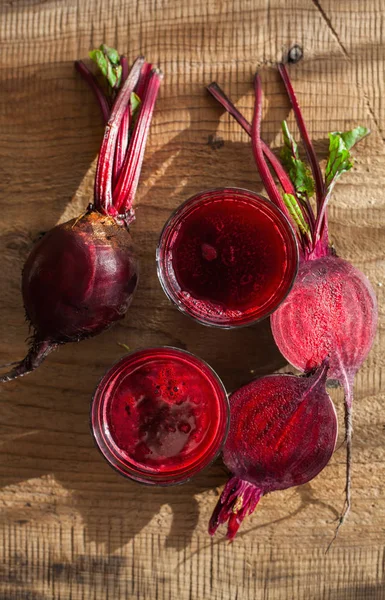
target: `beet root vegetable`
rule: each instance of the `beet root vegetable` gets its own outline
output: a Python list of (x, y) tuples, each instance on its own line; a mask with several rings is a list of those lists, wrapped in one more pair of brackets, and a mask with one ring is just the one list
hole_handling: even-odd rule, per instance
[(134, 219), (132, 204), (138, 183), (149, 128), (162, 76), (161, 72), (147, 64), (142, 57), (137, 59), (128, 73), (127, 58), (118, 56), (113, 49), (102, 45), (96, 60), (107, 79), (103, 86), (83, 63), (77, 63), (77, 68), (94, 90), (107, 123), (99, 155), (96, 174), (94, 200), (84, 215), (53, 228), (34, 246), (24, 266), (22, 277), (22, 293), (27, 318), (33, 329), (30, 350), (26, 357), (9, 372), (1, 377), (0, 381), (5, 382), (26, 374), (37, 368), (49, 353), (59, 345), (73, 341), (79, 341), (98, 334), (124, 316), (132, 300), (138, 280), (138, 264), (128, 226)]
[(117, 226), (114, 218), (90, 211), (78, 219), (74, 219), (51, 230), (36, 244), (26, 262), (22, 278), (22, 290), (26, 314), (29, 321), (34, 324), (35, 332), (32, 345), (32, 351), (23, 362), (16, 366), (13, 372), (13, 378), (37, 367), (40, 361), (59, 344), (81, 340), (99, 333), (124, 316), (131, 302), (138, 281), (138, 262), (134, 253), (131, 236), (127, 229)]
[(230, 396), (230, 428), (223, 452), (223, 458), (232, 475), (225, 487), (210, 520), (209, 532), (212, 536), (220, 524), (228, 522), (227, 538), (233, 539), (244, 518), (253, 512), (260, 499), (267, 493), (288, 488), (306, 483), (315, 477), (326, 466), (334, 451), (338, 428), (335, 408), (325, 389), (327, 373), (327, 363), (308, 376), (299, 376), (280, 374), (267, 376), (257, 379), (242, 387)]
[[(286, 121), (282, 124), (284, 147), (281, 153), (282, 164), (261, 139), (262, 94), (260, 77), (255, 75), (255, 107), (252, 125), (245, 119), (215, 82), (208, 87), (209, 91), (239, 123), (251, 137), (254, 155), (259, 172), (270, 199), (284, 211), (296, 230), (300, 249), (300, 264), (297, 278), (289, 295), (270, 318), (274, 339), (285, 358), (295, 367), (305, 372), (321, 365), (326, 358), (330, 361), (329, 377), (338, 381), (345, 391), (345, 431), (347, 455), (345, 504), (337, 530), (344, 521), (350, 509), (351, 501), (351, 459), (353, 380), (356, 373), (368, 355), (374, 339), (377, 325), (377, 306), (374, 291), (366, 276), (351, 264), (337, 256), (333, 248), (329, 245), (327, 207), (334, 186), (341, 174), (351, 169), (353, 165), (350, 149), (370, 132), (367, 128), (359, 127), (345, 133), (337, 132), (329, 134), (329, 155), (323, 176), (285, 65), (279, 65), (279, 70), (292, 106), (310, 166), (301, 160), (296, 143), (289, 130)], [(278, 178), (282, 192), (278, 188), (269, 169), (268, 163)]]

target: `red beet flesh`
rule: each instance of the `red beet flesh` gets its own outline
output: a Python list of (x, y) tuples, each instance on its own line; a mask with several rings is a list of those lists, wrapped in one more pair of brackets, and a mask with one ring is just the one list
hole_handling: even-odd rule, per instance
[(348, 262), (335, 256), (329, 256), (302, 263), (290, 294), (271, 317), (271, 322), (274, 338), (280, 350), (289, 363), (302, 371), (312, 370), (328, 356), (330, 362), (329, 377), (341, 381), (346, 393), (350, 397), (354, 376), (366, 358), (372, 345), (377, 325), (376, 299), (372, 287), (367, 279), (361, 272)]
[(260, 498), (266, 493), (304, 484), (312, 479), (326, 466), (334, 451), (338, 429), (335, 408), (325, 389), (327, 366), (325, 364), (310, 376), (300, 377), (280, 374), (263, 377), (253, 381), (233, 393), (230, 398), (230, 428), (223, 452), (224, 462), (233, 475), (226, 486), (210, 520), (209, 532), (212, 536), (220, 524), (228, 522), (228, 539), (234, 538), (243, 519), (254, 510)]
[(185, 312), (206, 324), (228, 327), (249, 323), (269, 314), (288, 293), (297, 269), (297, 251), (295, 239), (286, 221), (275, 207), (265, 199), (247, 191), (234, 188), (227, 188), (203, 193), (188, 200), (173, 216), (162, 234), (159, 246), (159, 268), (161, 280), (168, 294)]
[[(92, 88), (99, 101), (104, 118), (108, 119), (99, 155), (95, 184), (94, 206), (90, 205), (86, 213), (78, 218), (53, 228), (35, 245), (24, 266), (22, 280), (22, 291), (26, 315), (33, 330), (30, 350), (27, 356), (8, 373), (0, 377), (2, 383), (24, 375), (37, 368), (49, 353), (60, 344), (72, 341), (79, 341), (99, 333), (124, 316), (131, 302), (138, 281), (138, 263), (135, 256), (128, 226), (133, 219), (132, 203), (138, 183), (148, 131), (162, 75), (158, 70), (150, 70), (142, 57), (138, 58), (129, 72), (123, 56), (122, 67), (123, 76), (120, 90), (116, 91), (113, 104), (105, 95), (97, 80), (82, 63), (77, 63), (77, 68)], [(131, 132), (129, 126), (129, 117), (132, 92), (141, 89), (141, 103)], [(113, 168), (115, 160), (119, 161), (119, 172)]]
[(227, 432), (228, 414), (228, 403), (225, 390), (213, 371), (203, 362), (186, 352), (170, 348), (157, 348), (136, 352), (124, 358), (106, 374), (99, 386), (94, 399), (91, 417), (94, 435), (100, 449), (109, 462), (122, 473), (140, 481), (151, 483), (173, 483), (184, 481), (209, 463), (217, 453)]

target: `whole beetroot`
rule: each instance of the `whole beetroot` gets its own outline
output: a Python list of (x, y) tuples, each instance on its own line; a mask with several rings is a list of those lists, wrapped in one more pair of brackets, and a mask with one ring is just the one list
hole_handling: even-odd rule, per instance
[(132, 204), (138, 183), (146, 141), (162, 74), (139, 57), (128, 72), (127, 58), (119, 56), (115, 50), (104, 45), (90, 54), (99, 66), (103, 80), (102, 84), (83, 63), (76, 63), (76, 67), (92, 87), (99, 102), (106, 124), (96, 171), (94, 200), (84, 215), (53, 228), (34, 246), (24, 266), (22, 276), (22, 293), (27, 318), (33, 330), (29, 352), (26, 357), (9, 372), (0, 378), (1, 382), (9, 381), (35, 370), (50, 352), (60, 344), (81, 340), (96, 335), (124, 316), (132, 300), (138, 279), (138, 262), (135, 256), (129, 226), (134, 218)]

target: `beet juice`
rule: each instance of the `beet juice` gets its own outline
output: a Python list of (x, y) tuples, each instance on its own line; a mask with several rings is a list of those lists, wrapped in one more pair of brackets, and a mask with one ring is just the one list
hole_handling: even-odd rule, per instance
[(298, 249), (293, 231), (285, 217), (270, 201), (250, 191), (234, 188), (228, 188), (204, 192), (189, 199), (175, 212), (165, 226), (161, 236), (157, 252), (159, 279), (166, 294), (181, 310), (202, 323), (226, 328), (249, 324), (266, 316), (276, 309), (289, 292), (296, 274), (298, 265)]
[(91, 410), (91, 426), (97, 445), (108, 462), (121, 473), (140, 482), (165, 485), (185, 481), (209, 464), (219, 452), (227, 434), (229, 413), (227, 395), (222, 383), (211, 368), (204, 362), (186, 351), (167, 347), (140, 350), (124, 357), (108, 371), (99, 384), (95, 393)]

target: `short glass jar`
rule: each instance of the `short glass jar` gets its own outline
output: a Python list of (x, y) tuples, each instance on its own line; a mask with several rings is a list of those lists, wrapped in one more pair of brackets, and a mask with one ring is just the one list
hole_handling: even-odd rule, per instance
[(181, 311), (203, 324), (225, 328), (248, 325), (266, 317), (276, 309), (289, 293), (298, 269), (298, 249), (295, 235), (287, 219), (275, 205), (259, 194), (239, 188), (222, 188), (199, 193), (186, 201), (173, 213), (165, 225), (160, 238), (157, 250), (157, 264), (159, 280), (166, 294)]
[(96, 444), (110, 465), (122, 474), (136, 481), (149, 484), (168, 485), (185, 482), (213, 461), (221, 449), (227, 435), (229, 420), (229, 405), (226, 391), (220, 379), (208, 364), (186, 351), (169, 347), (157, 347), (138, 351), (124, 357), (105, 374), (95, 391), (91, 408), (91, 427)]

